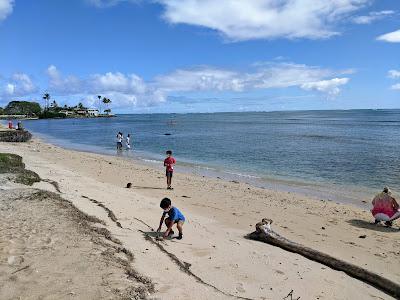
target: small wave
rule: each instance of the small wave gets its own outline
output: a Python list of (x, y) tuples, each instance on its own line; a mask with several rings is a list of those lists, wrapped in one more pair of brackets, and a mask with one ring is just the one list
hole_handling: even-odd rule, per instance
[(194, 166), (199, 169), (203, 169), (208, 170), (217, 171), (217, 169), (215, 168), (203, 166), (197, 165), (198, 166)]
[(248, 178), (261, 179), (261, 177), (253, 175), (245, 174), (234, 172), (227, 171), (223, 171), (221, 172), (237, 176)]
[(160, 161), (149, 159), (142, 159), (143, 161), (153, 163), (158, 163), (156, 164), (160, 163)]

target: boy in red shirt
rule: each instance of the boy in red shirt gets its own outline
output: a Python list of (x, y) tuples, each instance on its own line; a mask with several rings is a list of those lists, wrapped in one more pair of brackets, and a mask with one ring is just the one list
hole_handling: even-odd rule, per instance
[(172, 157), (172, 152), (173, 151), (169, 150), (165, 152), (167, 156), (165, 160), (164, 161), (164, 165), (166, 168), (167, 185), (167, 189), (173, 190), (172, 189), (171, 184), (173, 172), (173, 166), (174, 166), (176, 162), (175, 158)]

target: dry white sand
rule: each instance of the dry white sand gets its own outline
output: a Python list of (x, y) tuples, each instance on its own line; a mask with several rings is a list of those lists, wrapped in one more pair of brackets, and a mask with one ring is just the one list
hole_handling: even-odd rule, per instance
[(145, 298), (152, 290), (152, 284), (150, 280), (136, 273), (130, 264), (133, 258), (131, 254), (122, 247), (118, 240), (112, 238), (97, 219), (86, 215), (78, 210), (71, 204), (54, 193), (22, 187), (14, 188), (0, 191), (0, 300), (17, 299), (117, 299), (123, 300)]
[[(61, 196), (69, 200), (81, 210), (105, 220), (108, 229), (135, 255), (134, 268), (153, 279), (156, 284), (156, 293), (152, 296), (164, 299), (227, 299), (233, 296), (255, 299), (282, 299), (293, 289), (294, 298), (309, 299), (392, 299), (384, 293), (347, 275), (278, 248), (262, 243), (245, 239), (244, 236), (254, 230), (254, 225), (265, 216), (274, 219), (273, 229), (290, 239), (381, 274), (396, 282), (400, 282), (400, 243), (398, 230), (371, 225), (370, 213), (356, 207), (338, 204), (322, 199), (311, 199), (296, 194), (256, 188), (246, 184), (193, 176), (179, 173), (179, 161), (173, 180), (174, 191), (166, 191), (163, 168), (153, 169), (138, 162), (116, 157), (67, 150), (35, 140), (28, 143), (14, 144), (0, 142), (0, 152), (8, 152), (22, 155), (28, 168), (38, 173), (42, 178), (54, 180), (59, 184)], [(184, 226), (184, 238), (180, 241), (173, 239), (156, 244), (153, 239), (147, 238), (157, 226), (162, 212), (159, 206), (160, 199), (166, 196), (170, 197), (175, 205), (185, 214), (187, 221)], [(35, 186), (55, 191), (52, 185), (42, 182)], [(133, 189), (125, 189), (127, 182), (132, 182)]]

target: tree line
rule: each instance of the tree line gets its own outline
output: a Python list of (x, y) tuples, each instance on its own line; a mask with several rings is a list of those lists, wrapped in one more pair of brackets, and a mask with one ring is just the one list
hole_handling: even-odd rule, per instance
[[(60, 106), (54, 98), (53, 100), (49, 93), (45, 93), (42, 97), (44, 101), (44, 105), (43, 110), (39, 103), (30, 101), (13, 101), (9, 102), (5, 108), (0, 107), (0, 115), (25, 115), (29, 117), (50, 118), (61, 118), (66, 116), (65, 111), (69, 111), (73, 113), (77, 111), (87, 110), (88, 108), (84, 106), (82, 102), (80, 102), (74, 106), (67, 106), (69, 105)], [(98, 95), (98, 102), (97, 104), (99, 113), (103, 112), (106, 115), (111, 115), (111, 110), (110, 105), (112, 102), (109, 98)]]

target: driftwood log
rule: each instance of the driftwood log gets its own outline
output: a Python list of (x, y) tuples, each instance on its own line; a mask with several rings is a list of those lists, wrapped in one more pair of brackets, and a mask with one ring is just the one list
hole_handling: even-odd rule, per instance
[(355, 265), (333, 257), (329, 255), (294, 242), (283, 237), (271, 229), (272, 219), (264, 219), (256, 225), (256, 231), (248, 235), (250, 239), (261, 241), (281, 248), (288, 251), (299, 254), (311, 260), (318, 262), (338, 271), (342, 271), (352, 277), (362, 281), (379, 289), (389, 295), (397, 299), (400, 299), (400, 284), (396, 283), (377, 274)]

